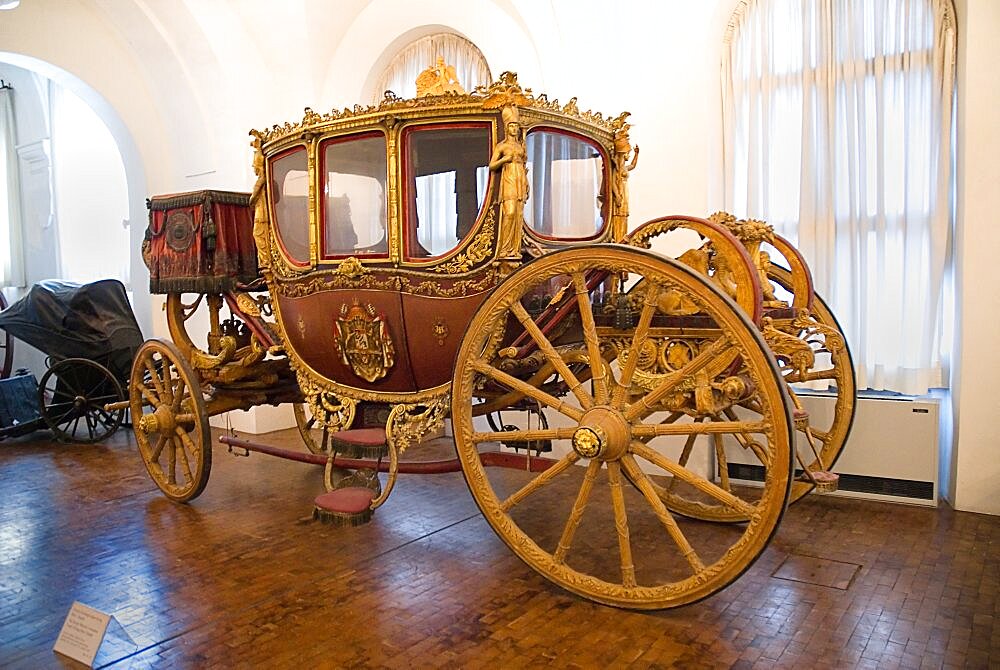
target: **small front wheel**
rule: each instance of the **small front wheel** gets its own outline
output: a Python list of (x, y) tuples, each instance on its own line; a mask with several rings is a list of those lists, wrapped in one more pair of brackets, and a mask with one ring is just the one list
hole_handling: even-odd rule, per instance
[(150, 476), (167, 497), (178, 502), (187, 502), (199, 496), (207, 483), (211, 468), (211, 438), (207, 412), (199, 378), (174, 345), (162, 340), (148, 340), (138, 350), (132, 368), (129, 390), (129, 396), (135, 434), (141, 456)]

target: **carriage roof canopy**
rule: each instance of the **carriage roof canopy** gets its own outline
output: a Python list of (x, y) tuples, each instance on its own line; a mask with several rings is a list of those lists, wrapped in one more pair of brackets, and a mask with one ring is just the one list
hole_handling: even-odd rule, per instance
[(107, 279), (83, 285), (55, 280), (47, 280), (34, 285), (27, 294), (0, 314), (0, 326), (11, 335), (57, 359), (78, 357), (111, 362), (108, 366), (120, 379), (126, 375), (135, 352), (142, 343), (143, 337), (130, 306), (123, 284), (119, 280)]

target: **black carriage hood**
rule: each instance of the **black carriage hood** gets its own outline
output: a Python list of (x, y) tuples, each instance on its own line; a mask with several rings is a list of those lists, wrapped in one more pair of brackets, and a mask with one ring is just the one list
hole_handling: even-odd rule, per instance
[(83, 285), (55, 280), (46, 280), (34, 285), (25, 296), (0, 313), (0, 326), (12, 336), (38, 349), (57, 360), (72, 357), (88, 358), (105, 365), (119, 379), (126, 378), (135, 352), (142, 343), (143, 337), (128, 301), (124, 285), (119, 280), (107, 279)]

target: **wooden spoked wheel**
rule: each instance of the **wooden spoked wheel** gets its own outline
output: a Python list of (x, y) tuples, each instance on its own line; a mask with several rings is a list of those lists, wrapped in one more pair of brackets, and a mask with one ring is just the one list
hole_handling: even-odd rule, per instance
[[(456, 357), (451, 413), (457, 450), (471, 492), (493, 530), (528, 565), (561, 587), (595, 601), (625, 608), (658, 609), (693, 603), (723, 588), (745, 571), (766, 547), (786, 507), (791, 475), (792, 417), (784, 383), (755, 326), (732, 301), (690, 269), (654, 253), (614, 244), (556, 251), (525, 265), (500, 285), (476, 312)], [(681, 465), (677, 458), (691, 434), (751, 435), (766, 466), (763, 487), (729, 490), (691, 464)], [(635, 386), (637, 364), (652, 338), (684, 333), (675, 318), (660, 314), (661, 297), (673, 290), (703, 308), (697, 332), (707, 343), (675, 373), (664, 375), (648, 388)], [(541, 473), (483, 467), (477, 452), (500, 443), (529, 443), (550, 439), (555, 463)], [(547, 428), (527, 426), (492, 432), (478, 410), (504, 396), (537, 401), (547, 414)], [(691, 491), (683, 497), (732, 510), (729, 515), (747, 520), (742, 524), (710, 524), (673, 515), (657, 492), (675, 480)], [(535, 387), (504, 371), (504, 360), (518, 354), (505, 346), (525, 330), (554, 373)], [(716, 386), (734, 391), (741, 384), (752, 388), (761, 413), (754, 421), (704, 421), (704, 411), (718, 416), (723, 396)], [(539, 292), (561, 295), (569, 328), (538, 329), (525, 307)], [(631, 329), (593, 305), (608, 305), (602, 293), (640, 284), (644, 284)], [(625, 342), (624, 353), (615, 354), (616, 342)], [(576, 341), (573, 359), (563, 354)]]
[(161, 340), (148, 340), (139, 349), (134, 360), (130, 381), (129, 396), (135, 434), (141, 456), (152, 479), (167, 497), (178, 502), (187, 502), (198, 496), (206, 485), (211, 467), (211, 439), (207, 412), (198, 377), (173, 343)]
[[(0, 379), (8, 378), (11, 374), (13, 361), (13, 342), (11, 336), (4, 330), (0, 330)], [(6, 298), (0, 292), (0, 311), (5, 310), (8, 306)]]
[[(830, 346), (823, 335), (802, 331), (798, 334), (807, 340), (814, 350), (816, 357), (815, 365), (808, 372), (808, 380), (799, 379), (797, 372), (789, 370), (783, 371), (787, 382), (792, 385), (806, 381), (829, 382), (836, 394), (832, 413), (822, 416), (811, 413), (809, 419), (809, 427), (819, 459), (815, 457), (804, 436), (800, 434), (797, 447), (800, 456), (811, 470), (832, 470), (845, 445), (850, 433), (856, 408), (856, 380), (853, 361), (844, 332), (830, 308), (820, 296), (814, 293), (811, 314), (818, 323), (832, 330), (836, 346)], [(776, 266), (771, 269), (771, 278), (787, 291), (793, 291), (791, 272)], [(801, 479), (794, 482), (790, 500), (795, 503), (813, 489), (813, 484)]]
[(104, 409), (105, 405), (123, 400), (124, 396), (120, 383), (107, 368), (92, 360), (79, 358), (69, 358), (55, 363), (43, 375), (38, 387), (38, 399), (42, 417), (57, 439), (61, 441), (81, 443), (93, 443), (102, 441), (115, 432), (123, 421), (125, 409), (110, 411)]
[(306, 403), (293, 403), (293, 410), (297, 427), (304, 444), (311, 453), (318, 454), (326, 454), (329, 449), (329, 428), (320, 424)]

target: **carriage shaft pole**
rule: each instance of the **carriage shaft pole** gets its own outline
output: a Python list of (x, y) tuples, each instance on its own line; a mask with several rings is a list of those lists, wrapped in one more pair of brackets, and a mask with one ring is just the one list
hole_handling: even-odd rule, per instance
[[(227, 435), (219, 437), (220, 442), (229, 446), (309, 464), (325, 466), (328, 460), (326, 455), (301, 452), (253, 442)], [(495, 466), (539, 472), (544, 471), (556, 463), (554, 459), (495, 451), (479, 453), (480, 461), (486, 466)], [(442, 474), (462, 471), (459, 458), (431, 461), (399, 461), (398, 472), (404, 474)], [(336, 457), (332, 466), (348, 469), (368, 468), (382, 472), (389, 472), (389, 461)]]

